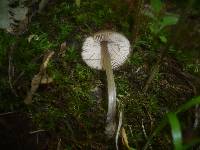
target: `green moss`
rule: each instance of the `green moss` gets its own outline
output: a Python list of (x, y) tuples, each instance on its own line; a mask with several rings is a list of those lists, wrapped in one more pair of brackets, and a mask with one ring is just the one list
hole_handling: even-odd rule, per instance
[(68, 48), (67, 48), (65, 57), (64, 58), (66, 62), (77, 62), (80, 58), (80, 56), (77, 49), (73, 46)]
[(137, 66), (141, 66), (144, 62), (143, 58), (139, 52), (137, 51), (135, 52), (131, 55), (131, 56), (128, 61), (130, 65), (131, 64)]
[[(90, 68), (82, 61), (81, 54), (82, 43), (85, 38), (95, 32), (101, 30), (115, 30), (121, 32), (130, 39), (134, 33), (133, 28), (132, 14), (128, 11), (130, 8), (128, 1), (113, 0), (109, 1), (105, 0), (92, 0), (81, 1), (81, 5), (79, 9), (72, 0), (66, 1), (63, 0), (58, 2), (53, 2), (49, 4), (44, 13), (37, 16), (32, 20), (28, 32), (24, 35), (17, 37), (10, 35), (3, 31), (0, 32), (0, 111), (4, 112), (11, 111), (20, 111), (30, 113), (37, 128), (48, 130), (50, 134), (56, 138), (62, 138), (62, 142), (64, 149), (113, 149), (113, 144), (105, 140), (104, 130), (107, 108), (107, 104), (106, 80), (101, 71), (96, 71)], [(184, 102), (185, 98), (192, 95), (191, 88), (185, 80), (175, 73), (161, 69), (152, 82), (148, 93), (143, 93), (142, 89), (150, 73), (151, 68), (155, 63), (161, 48), (164, 44), (149, 31), (150, 25), (146, 25), (146, 27), (139, 32), (139, 38), (133, 44), (133, 50), (126, 64), (114, 72), (119, 103), (123, 103), (124, 109), (123, 126), (125, 127), (130, 145), (141, 149), (145, 140), (144, 133), (142, 129), (142, 120), (148, 135), (152, 132), (158, 121), (161, 120), (166, 111), (175, 110), (177, 106)], [(29, 107), (23, 105), (23, 100), (27, 92), (30, 88), (31, 81), (34, 75), (38, 73), (44, 54), (49, 50), (54, 50), (55, 52), (48, 65), (47, 70), (47, 74), (53, 78), (53, 82), (46, 85), (41, 85), (33, 97), (33, 105)], [(182, 71), (187, 70), (193, 73), (200, 70), (198, 62), (192, 62), (194, 56), (198, 56), (198, 52), (190, 55), (176, 48), (169, 48), (165, 62), (168, 63), (167, 57), (172, 57), (180, 62), (184, 62), (184, 68), (177, 68)], [(14, 70), (14, 74), (12, 78), (13, 87), (19, 96), (17, 98), (11, 89), (8, 77), (8, 57), (12, 56), (12, 63)], [(97, 101), (91, 93), (91, 89), (98, 86), (103, 91), (102, 94), (103, 103), (101, 100)], [(155, 139), (155, 144), (153, 148), (161, 146), (165, 141), (168, 137), (168, 133), (163, 133), (162, 138)], [(59, 55), (60, 46), (65, 41), (67, 46), (64, 58)], [(162, 36), (168, 37), (168, 30), (162, 32)], [(10, 52), (11, 45), (15, 45), (12, 55)], [(32, 40), (28, 40), (32, 35)], [(183, 87), (187, 87), (184, 92)]]

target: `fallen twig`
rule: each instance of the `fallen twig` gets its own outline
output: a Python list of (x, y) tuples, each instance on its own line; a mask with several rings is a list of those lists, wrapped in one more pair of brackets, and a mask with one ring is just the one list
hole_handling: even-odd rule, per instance
[(133, 125), (128, 125), (132, 138), (133, 136), (133, 132), (131, 126)]
[(144, 128), (143, 118), (142, 120), (142, 124), (141, 127), (142, 125), (142, 130), (146, 140), (148, 137), (146, 133), (145, 126)]
[(2, 113), (1, 112), (0, 117), (12, 114), (17, 113), (15, 112), (5, 112), (7, 113)]
[(45, 132), (47, 130), (39, 129), (41, 130), (31, 131), (30, 130), (29, 134), (33, 134), (41, 132)]
[(57, 146), (57, 150), (61, 150), (61, 138), (59, 138)]
[[(142, 125), (142, 130), (145, 138), (147, 141), (148, 137), (144, 126), (143, 119), (142, 120), (142, 124), (141, 127)], [(149, 148), (152, 149), (151, 143), (150, 145), (149, 143)]]
[(8, 79), (10, 88), (12, 92), (15, 96), (18, 96), (13, 86), (12, 79), (14, 75), (14, 67), (12, 63), (12, 57), (15, 46), (15, 44), (12, 44), (10, 47), (10, 52), (8, 58)]

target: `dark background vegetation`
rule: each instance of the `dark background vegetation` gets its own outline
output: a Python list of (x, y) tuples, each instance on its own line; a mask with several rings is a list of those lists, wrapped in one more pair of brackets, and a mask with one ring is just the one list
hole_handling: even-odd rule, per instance
[[(107, 108), (105, 76), (103, 72), (89, 68), (83, 61), (81, 57), (81, 47), (85, 38), (100, 30), (112, 30), (124, 34), (130, 41), (132, 48), (132, 52), (126, 63), (119, 69), (114, 72), (117, 90), (117, 96), (119, 101), (124, 107), (123, 126), (126, 132), (130, 146), (137, 149), (143, 149), (145, 143), (164, 117), (167, 112), (174, 112), (181, 105), (200, 94), (200, 4), (198, 0), (190, 0), (162, 1), (162, 7), (157, 9), (152, 6), (149, 1), (131, 0), (82, 0), (79, 8), (73, 0), (57, 0), (49, 2), (43, 12), (33, 17), (26, 33), (17, 37), (0, 29), (0, 145), (0, 149), (35, 149), (64, 150), (77, 149), (93, 149), (98, 150), (115, 149), (114, 140), (107, 140), (104, 134), (105, 121)], [(200, 137), (200, 124), (194, 127), (194, 122), (199, 120), (200, 111), (197, 106), (177, 115), (181, 124), (183, 143), (187, 144)], [(44, 56), (50, 50), (56, 51), (48, 65), (46, 73), (53, 79), (52, 83), (40, 85), (33, 97), (32, 105), (25, 105), (24, 100), (30, 88), (32, 79), (38, 72)], [(149, 149), (157, 149), (162, 150), (173, 149), (173, 142), (170, 128), (168, 124), (152, 141)], [(60, 47), (63, 42), (67, 43), (62, 57)], [(189, 149), (200, 149), (199, 143)], [(126, 149), (120, 139), (121, 149)], [(165, 16), (172, 16), (170, 20), (165, 20)], [(28, 40), (31, 36), (33, 37), (30, 42)]]

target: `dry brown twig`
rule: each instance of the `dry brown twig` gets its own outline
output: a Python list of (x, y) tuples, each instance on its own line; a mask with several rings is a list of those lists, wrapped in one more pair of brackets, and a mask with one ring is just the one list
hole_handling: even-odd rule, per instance
[(58, 139), (57, 150), (61, 150), (61, 138)]
[(34, 131), (30, 131), (29, 134), (35, 134), (40, 132), (44, 132), (48, 130), (39, 129), (39, 130)]
[(1, 112), (0, 117), (13, 114), (17, 112), (4, 112), (6, 113), (2, 113)]
[(31, 82), (31, 87), (30, 92), (29, 90), (25, 99), (24, 98), (24, 103), (27, 104), (31, 104), (32, 102), (32, 98), (34, 94), (37, 90), (40, 84), (45, 84), (49, 83), (53, 81), (53, 79), (48, 77), (46, 74), (46, 69), (49, 61), (54, 54), (54, 51), (51, 51), (49, 52), (44, 56), (43, 63), (41, 64), (39, 73), (34, 76)]
[[(142, 126), (141, 124), (142, 128), (142, 129), (145, 139), (148, 140), (148, 137), (144, 126), (144, 122), (142, 118)], [(151, 144), (149, 144), (149, 148), (152, 150), (152, 148)]]
[(8, 79), (10, 87), (10, 88), (12, 92), (15, 96), (18, 96), (17, 93), (14, 88), (13, 85), (14, 70), (14, 67), (12, 62), (12, 58), (13, 52), (15, 48), (16, 45), (14, 44), (13, 43), (10, 47), (10, 51), (8, 57)]

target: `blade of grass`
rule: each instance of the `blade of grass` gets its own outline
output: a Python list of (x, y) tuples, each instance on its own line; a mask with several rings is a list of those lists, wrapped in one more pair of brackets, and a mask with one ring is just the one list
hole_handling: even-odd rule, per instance
[(200, 104), (200, 96), (193, 98), (189, 101), (186, 103), (182, 105), (177, 109), (176, 114), (181, 113), (179, 112), (183, 112), (196, 105), (196, 104)]
[(199, 143), (200, 143), (200, 138), (196, 139), (193, 139), (189, 144), (185, 145), (184, 146), (184, 150), (191, 149), (191, 147)]
[[(161, 130), (166, 126), (168, 121), (166, 115), (162, 120), (158, 127), (157, 127), (148, 139), (145, 145), (144, 146), (143, 150), (147, 150), (148, 147), (152, 140), (154, 136), (158, 135)], [(184, 104), (179, 107), (175, 113), (176, 114), (183, 112), (194, 106), (198, 104), (200, 104), (200, 96), (193, 98)]]
[(182, 134), (180, 124), (178, 119), (175, 113), (171, 112), (167, 114), (167, 115), (171, 128), (173, 140), (175, 150), (182, 150), (183, 146), (182, 145)]
[(151, 137), (150, 135), (145, 145), (144, 146), (143, 150), (147, 150), (149, 145), (150, 145), (151, 142), (153, 138), (154, 137), (159, 134), (162, 129), (166, 126), (167, 122), (167, 117), (165, 116), (162, 120), (159, 125), (153, 132), (151, 135)]

